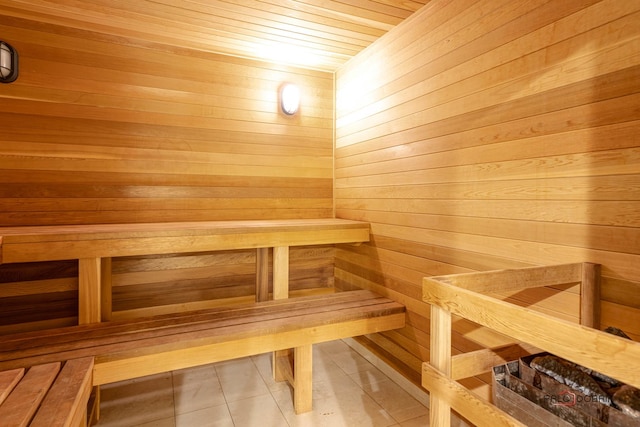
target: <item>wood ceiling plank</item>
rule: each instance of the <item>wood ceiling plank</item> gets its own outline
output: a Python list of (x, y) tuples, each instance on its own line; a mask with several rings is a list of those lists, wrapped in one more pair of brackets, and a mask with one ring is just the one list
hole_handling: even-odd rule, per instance
[[(348, 2), (332, 0), (264, 0), (249, 2), (241, 0), (193, 0), (187, 1), (165, 0), (142, 0), (134, 2), (121, 0), (97, 0), (90, 2), (75, 0), (10, 0), (3, 11), (4, 15), (119, 37), (128, 37), (127, 43), (157, 43), (165, 45), (299, 66), (310, 69), (334, 71), (374, 41), (424, 5), (429, 0), (360, 0)], [(269, 52), (288, 48), (290, 55), (274, 55)]]

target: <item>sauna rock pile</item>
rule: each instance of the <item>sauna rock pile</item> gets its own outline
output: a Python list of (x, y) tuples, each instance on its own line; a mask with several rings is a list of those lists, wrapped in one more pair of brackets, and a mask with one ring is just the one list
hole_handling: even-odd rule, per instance
[[(587, 396), (591, 396), (599, 402), (606, 405), (616, 407), (628, 416), (640, 418), (640, 390), (634, 387), (623, 384), (616, 380), (600, 373), (553, 355), (536, 356), (529, 365), (534, 369), (551, 377), (560, 383), (565, 384), (575, 390)], [(629, 339), (627, 335), (618, 329), (610, 327), (604, 331)]]

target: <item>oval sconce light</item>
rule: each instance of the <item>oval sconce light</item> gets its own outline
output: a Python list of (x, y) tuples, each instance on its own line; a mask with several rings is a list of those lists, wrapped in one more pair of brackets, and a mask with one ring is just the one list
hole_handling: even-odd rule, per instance
[(4, 41), (0, 41), (0, 82), (5, 83), (10, 83), (16, 80), (18, 76), (18, 55), (15, 49), (10, 45)]
[(283, 112), (287, 115), (292, 115), (296, 113), (299, 109), (300, 97), (300, 92), (297, 86), (289, 83), (283, 86), (281, 90), (281, 107)]

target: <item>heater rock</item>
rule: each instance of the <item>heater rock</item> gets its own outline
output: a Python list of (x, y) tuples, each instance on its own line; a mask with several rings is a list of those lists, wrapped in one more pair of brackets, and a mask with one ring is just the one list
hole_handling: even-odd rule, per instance
[(621, 329), (611, 326), (610, 326), (603, 330), (605, 332), (627, 339), (632, 339), (625, 333)]
[(550, 355), (535, 357), (530, 364), (532, 368), (553, 378), (557, 381), (570, 387), (586, 395), (596, 397), (599, 402), (607, 405), (611, 405), (611, 399), (602, 389), (598, 383), (589, 375), (570, 363), (556, 356)]
[(640, 418), (640, 390), (634, 387), (627, 385), (623, 385), (613, 396), (613, 401), (619, 408), (625, 414), (635, 418)]

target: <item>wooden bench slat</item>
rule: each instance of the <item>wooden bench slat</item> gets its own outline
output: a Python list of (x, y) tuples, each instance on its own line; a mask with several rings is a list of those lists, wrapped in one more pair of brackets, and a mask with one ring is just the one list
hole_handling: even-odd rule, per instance
[(27, 227), (0, 227), (0, 262), (25, 262), (88, 258), (96, 258), (154, 254), (195, 252), (234, 249), (361, 242), (369, 241), (369, 223), (331, 218), (298, 220), (215, 221), (168, 223), (126, 224), (105, 224)]
[(92, 372), (94, 365), (94, 357), (88, 357), (67, 361), (40, 407), (30, 427), (61, 427), (78, 426), (86, 417), (87, 409), (86, 405), (92, 388)]
[[(376, 306), (369, 310), (358, 307), (342, 310), (338, 313), (324, 312), (302, 315), (265, 318), (255, 317), (239, 318), (223, 322), (215, 322), (205, 325), (201, 328), (191, 331), (188, 324), (183, 328), (173, 328), (128, 334), (123, 337), (114, 336), (92, 341), (77, 341), (66, 347), (57, 346), (55, 353), (51, 347), (34, 350), (39, 353), (28, 357), (23, 353), (16, 354), (19, 364), (33, 364), (56, 360), (63, 360), (73, 357), (80, 357), (124, 352), (132, 350), (138, 353), (159, 351), (159, 348), (175, 348), (192, 346), (194, 341), (213, 342), (235, 339), (241, 337), (256, 336), (271, 332), (283, 332), (326, 324), (330, 324), (358, 319), (364, 319), (390, 315), (396, 313), (404, 313), (403, 308), (396, 304), (389, 303)], [(0, 363), (0, 367), (11, 366), (11, 362), (3, 354), (4, 361)]]
[[(173, 345), (184, 346), (195, 340), (208, 340), (212, 342), (230, 336), (256, 335), (275, 330), (282, 331), (304, 327), (404, 312), (404, 307), (369, 291), (352, 291), (337, 294), (255, 303), (241, 309), (233, 309), (226, 312), (218, 310), (211, 314), (204, 312), (197, 316), (189, 314), (143, 320), (138, 324), (134, 321), (127, 321), (118, 325), (100, 324), (67, 327), (67, 331), (78, 331), (65, 334), (66, 342), (50, 344), (45, 332), (40, 339), (29, 333), (31, 343), (40, 342), (41, 346), (22, 349), (23, 341), (15, 340), (2, 346), (4, 351), (0, 353), (0, 370), (58, 360), (126, 351), (133, 349), (141, 352), (140, 348)], [(17, 350), (9, 350), (10, 344), (16, 344)], [(166, 324), (167, 320), (175, 324)]]
[(240, 234), (248, 232), (279, 232), (295, 230), (299, 231), (322, 232), (329, 230), (340, 230), (368, 228), (369, 224), (365, 222), (336, 218), (318, 218), (316, 219), (294, 219), (199, 221), (139, 223), (63, 225), (0, 227), (0, 235), (8, 237), (7, 243), (68, 241), (79, 240), (108, 240), (114, 238), (141, 238), (153, 236), (170, 236), (224, 234)]
[(192, 342), (186, 345), (172, 347), (168, 346), (140, 351), (133, 350), (123, 353), (116, 353), (104, 358), (96, 358), (96, 367), (94, 371), (94, 385), (104, 384), (144, 375), (147, 375), (242, 357), (339, 339), (401, 328), (405, 325), (405, 312), (399, 312), (394, 314), (357, 319), (336, 323), (330, 322), (308, 328), (291, 328), (284, 330), (262, 331), (256, 335), (224, 337), (215, 342)]
[[(361, 319), (370, 319), (404, 312), (404, 308), (395, 303), (388, 303), (379, 305), (369, 309), (361, 307), (354, 307), (337, 312), (323, 312), (266, 319), (256, 318), (250, 318), (222, 326), (217, 324), (205, 329), (158, 335), (150, 338), (140, 338), (131, 341), (115, 344), (112, 349), (118, 346), (118, 352), (132, 351), (138, 354), (151, 353), (194, 346), (195, 341), (204, 344), (275, 334), (304, 329), (353, 321)], [(116, 353), (116, 351), (109, 351), (109, 353)]]
[(317, 300), (322, 298), (328, 308), (330, 305), (353, 302), (363, 306), (365, 301), (374, 300), (379, 300), (382, 296), (366, 291), (351, 291), (327, 295), (298, 297), (289, 299), (256, 303), (240, 304), (233, 307), (217, 307), (183, 313), (164, 314), (142, 318), (124, 320), (98, 324), (89, 324), (50, 329), (45, 332), (40, 331), (26, 332), (10, 335), (5, 335), (0, 343), (0, 352), (61, 344), (79, 339), (96, 338), (146, 329), (153, 329), (182, 324), (187, 324), (235, 318), (245, 316), (249, 313), (253, 315), (260, 313), (274, 314), (279, 312), (298, 309), (303, 310), (317, 306)]
[[(50, 362), (68, 361), (36, 418), (43, 425), (55, 418), (56, 425), (64, 426), (71, 418), (74, 424), (85, 420), (86, 412), (82, 411), (89, 397), (90, 387), (142, 376), (263, 353), (294, 348), (298, 357), (294, 375), (296, 412), (311, 410), (311, 346), (316, 343), (401, 328), (405, 325), (405, 306), (367, 290), (359, 290), (333, 294), (258, 302), (238, 307), (228, 307), (121, 321), (100, 323), (8, 336), (0, 346), (0, 370), (39, 365)], [(93, 369), (85, 368), (72, 369), (76, 359), (86, 357), (93, 362)], [(61, 418), (51, 414), (63, 407)], [(67, 418), (63, 413), (72, 413)]]
[(31, 367), (0, 408), (0, 418), (3, 427), (27, 427), (59, 372), (61, 364), (57, 362), (44, 365), (40, 365)]
[[(76, 348), (76, 342), (82, 342), (81, 346), (87, 346), (88, 342), (95, 341), (97, 345), (134, 340), (173, 333), (178, 334), (188, 331), (221, 327), (243, 322), (247, 317), (263, 321), (315, 313), (329, 312), (333, 313), (353, 307), (362, 308), (369, 305), (378, 308), (381, 302), (388, 302), (389, 300), (367, 291), (353, 291), (321, 296), (302, 297), (283, 300), (254, 303), (230, 309), (220, 309), (202, 310), (198, 312), (156, 316), (148, 318), (106, 323), (75, 326), (4, 337), (0, 347), (0, 353), (5, 361), (15, 358), (23, 358), (47, 352), (57, 352)], [(3, 369), (7, 367), (6, 363), (2, 365)]]
[(25, 368), (20, 368), (18, 369), (12, 369), (14, 370), (0, 372), (0, 405), (4, 402), (14, 388), (22, 378), (24, 376)]

